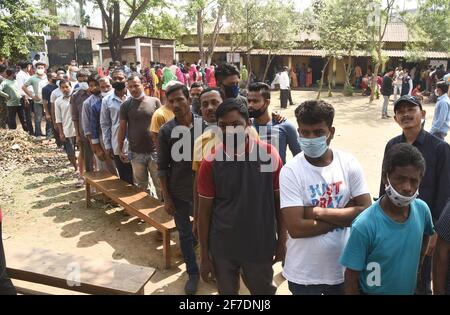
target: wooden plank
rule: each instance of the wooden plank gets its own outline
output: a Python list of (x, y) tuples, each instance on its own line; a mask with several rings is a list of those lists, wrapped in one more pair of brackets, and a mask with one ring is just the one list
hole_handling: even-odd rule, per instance
[(90, 208), (91, 206), (91, 190), (90, 183), (86, 181), (86, 192), (85, 196), (86, 200), (86, 208)]
[(145, 192), (140, 191), (138, 188), (124, 182), (117, 177), (107, 172), (98, 172), (96, 173), (86, 173), (85, 175), (86, 181), (94, 186), (118, 204), (124, 207), (126, 211), (133, 215), (138, 217), (153, 226), (157, 229), (162, 232), (166, 230), (172, 230), (176, 229), (176, 226), (172, 216), (169, 215), (165, 212), (163, 204), (156, 199), (151, 197)]
[(171, 234), (169, 230), (163, 232), (163, 255), (165, 264), (165, 268), (170, 268), (171, 264), (171, 260), (170, 243), (170, 234)]
[[(95, 260), (79, 257), (69, 254), (55, 253), (48, 250), (33, 248), (26, 249), (22, 246), (15, 246), (10, 243), (5, 243), (5, 249), (8, 275), (13, 279), (15, 279), (37, 283), (90, 294), (138, 294), (142, 293), (143, 288), (155, 272), (155, 268), (124, 264), (108, 261), (95, 259)], [(76, 281), (79, 281), (79, 285), (74, 285)]]

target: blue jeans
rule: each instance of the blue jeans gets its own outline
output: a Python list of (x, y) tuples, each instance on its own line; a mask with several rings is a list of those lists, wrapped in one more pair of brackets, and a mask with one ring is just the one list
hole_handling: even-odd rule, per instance
[(323, 284), (317, 285), (302, 285), (298, 284), (288, 281), (288, 285), (289, 289), (293, 295), (344, 295), (344, 284), (332, 285), (327, 285)]
[(179, 233), (179, 240), (182, 253), (186, 267), (187, 273), (190, 275), (199, 275), (199, 269), (197, 264), (195, 251), (194, 248), (197, 242), (193, 234), (192, 229), (192, 225), (189, 217), (193, 215), (193, 206), (192, 202), (184, 201), (176, 198), (172, 198), (175, 206), (175, 211), (174, 218), (177, 229)]

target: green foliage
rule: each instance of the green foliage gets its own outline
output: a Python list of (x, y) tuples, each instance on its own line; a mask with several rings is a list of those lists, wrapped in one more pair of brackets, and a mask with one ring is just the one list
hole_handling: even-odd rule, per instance
[(316, 48), (325, 50), (327, 55), (339, 58), (352, 54), (356, 49), (366, 49), (367, 33), (367, 26), (366, 19), (368, 14), (367, 7), (367, 2), (364, 0), (356, 0), (352, 1), (342, 0), (330, 0), (321, 2), (321, 7), (315, 27), (315, 31), (320, 38), (315, 44)]
[(344, 90), (343, 92), (344, 96), (353, 96), (354, 94), (354, 88), (350, 85), (345, 85)]
[(181, 36), (185, 31), (180, 19), (178, 16), (173, 16), (165, 12), (159, 10), (147, 9), (144, 13), (138, 16), (130, 31), (130, 35), (153, 37), (160, 38), (175, 39), (180, 40)]
[(412, 14), (406, 14), (402, 16), (403, 21), (407, 24), (409, 30), (410, 38), (407, 47), (408, 55), (407, 59), (411, 61), (424, 60), (424, 51), (431, 50), (450, 52), (450, 1), (446, 0), (418, 0), (418, 10)]
[(227, 20), (230, 24), (229, 30), (232, 35), (232, 43), (233, 47), (245, 46), (249, 51), (256, 47), (269, 50), (272, 54), (283, 49), (291, 49), (295, 44), (297, 33), (297, 26), (296, 22), (298, 15), (294, 9), (294, 5), (292, 1), (284, 1), (270, 0), (266, 1), (250, 0), (241, 1), (239, 0), (227, 0), (226, 13)]
[(0, 56), (16, 60), (26, 57), (30, 51), (37, 48), (38, 41), (37, 36), (49, 33), (49, 29), (57, 23), (56, 18), (48, 16), (40, 9), (30, 5), (26, 0), (2, 0), (0, 3), (0, 28)]

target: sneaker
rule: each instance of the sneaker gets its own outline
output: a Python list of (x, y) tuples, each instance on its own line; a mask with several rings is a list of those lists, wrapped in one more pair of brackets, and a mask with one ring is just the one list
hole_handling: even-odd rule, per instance
[(189, 279), (186, 283), (185, 288), (185, 294), (188, 295), (195, 295), (197, 291), (199, 280), (199, 274), (189, 275)]

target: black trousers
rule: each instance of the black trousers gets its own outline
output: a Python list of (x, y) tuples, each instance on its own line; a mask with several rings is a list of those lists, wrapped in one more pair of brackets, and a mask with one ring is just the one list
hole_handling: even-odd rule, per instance
[(294, 105), (293, 101), (292, 100), (291, 89), (288, 90), (289, 92), (288, 98), (289, 102), (290, 105)]
[(281, 89), (280, 92), (280, 104), (281, 108), (287, 108), (288, 101), (289, 97), (290, 90), (286, 89), (286, 90)]
[(8, 276), (6, 272), (6, 263), (3, 245), (2, 240), (2, 225), (0, 220), (0, 295), (17, 295), (16, 290)]
[(24, 131), (27, 131), (27, 127), (26, 124), (24, 111), (22, 106), (7, 106), (8, 118), (8, 125), (9, 129), (17, 129), (16, 116), (18, 116), (21, 124)]
[(27, 130), (27, 131), (30, 135), (34, 135), (34, 132), (32, 120), (32, 116), (33, 100), (29, 100), (29, 106), (27, 107), (26, 108), (24, 100), (22, 97), (21, 102), (22, 106), (24, 111)]
[(118, 155), (114, 155), (114, 163), (116, 167), (119, 174), (120, 179), (127, 182), (132, 185), (133, 185), (133, 171), (131, 163), (123, 163)]
[(276, 292), (276, 288), (273, 284), (273, 275), (272, 260), (256, 262), (239, 261), (231, 259), (218, 258), (213, 256), (213, 262), (218, 291), (220, 295), (239, 295), (240, 279), (240, 275), (252, 295), (274, 295)]

